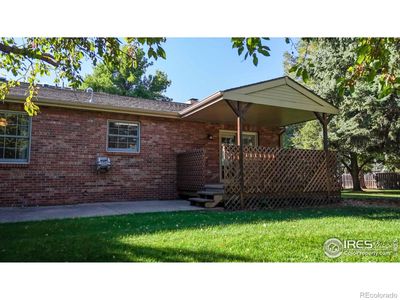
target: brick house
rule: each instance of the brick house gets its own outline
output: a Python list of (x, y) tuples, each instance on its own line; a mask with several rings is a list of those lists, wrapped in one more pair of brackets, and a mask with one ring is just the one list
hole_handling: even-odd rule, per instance
[[(268, 81), (215, 93), (201, 101), (192, 100), (188, 103), (167, 102), (44, 86), (40, 87), (37, 103), (40, 107), (40, 113), (31, 119), (22, 109), (27, 85), (12, 89), (6, 101), (0, 103), (0, 140), (0, 206), (48, 205), (106, 201), (124, 201), (154, 199), (174, 199), (178, 198), (177, 183), (177, 154), (199, 148), (207, 150), (205, 179), (207, 183), (218, 183), (222, 181), (221, 144), (237, 142), (237, 117), (233, 112), (235, 103), (249, 106), (245, 117), (241, 123), (241, 140), (244, 145), (271, 147), (280, 147), (283, 130), (285, 125), (316, 119), (316, 113), (326, 114), (337, 112), (336, 108), (291, 79), (284, 77)], [(97, 172), (95, 160), (99, 157), (108, 157), (111, 161), (111, 168), (106, 172)]]

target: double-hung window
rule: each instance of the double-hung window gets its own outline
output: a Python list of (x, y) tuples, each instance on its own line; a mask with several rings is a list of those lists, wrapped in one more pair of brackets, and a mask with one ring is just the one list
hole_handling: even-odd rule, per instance
[(29, 161), (31, 120), (29, 116), (25, 113), (20, 112), (0, 111), (0, 163), (26, 163)]
[(114, 152), (123, 152), (138, 153), (140, 149), (140, 124), (136, 122), (117, 121), (113, 121), (109, 120), (108, 123), (108, 136), (107, 151)]

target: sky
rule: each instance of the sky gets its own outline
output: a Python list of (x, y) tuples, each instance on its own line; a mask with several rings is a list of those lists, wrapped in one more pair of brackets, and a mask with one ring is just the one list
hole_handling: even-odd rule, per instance
[[(284, 74), (283, 67), (283, 56), (284, 52), (293, 50), (290, 44), (286, 44), (284, 38), (273, 38), (265, 43), (271, 48), (271, 57), (259, 56), (259, 61), (258, 66), (254, 66), (251, 58), (244, 60), (243, 55), (239, 57), (236, 49), (232, 49), (230, 38), (167, 38), (167, 41), (162, 45), (167, 55), (166, 59), (153, 60), (154, 64), (148, 68), (147, 74), (154, 74), (156, 70), (161, 70), (167, 74), (172, 83), (165, 93), (168, 97), (178, 102), (184, 102), (191, 98), (195, 98), (202, 99), (218, 91), (230, 88), (262, 81), (281, 76)], [(83, 75), (92, 73), (92, 65), (87, 62), (83, 63), (81, 74)], [(40, 83), (54, 85), (54, 75), (40, 79)]]
[(172, 83), (165, 94), (176, 101), (182, 102), (192, 98), (202, 99), (212, 94), (217, 91), (278, 77), (284, 75), (283, 66), (283, 55), (285, 51), (292, 51), (290, 45), (286, 44), (283, 38), (274, 38), (269, 41), (268, 45), (271, 49), (271, 57), (260, 57), (258, 66), (254, 66), (251, 59), (243, 60), (243, 55), (239, 57), (236, 49), (232, 49), (232, 45), (229, 38), (167, 38), (167, 42), (163, 47), (167, 54), (167, 60), (157, 60), (149, 70), (150, 75), (157, 69), (166, 72)]

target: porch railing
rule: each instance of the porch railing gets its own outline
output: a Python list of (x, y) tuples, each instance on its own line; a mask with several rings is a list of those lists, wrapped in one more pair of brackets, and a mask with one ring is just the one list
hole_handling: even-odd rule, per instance
[(243, 170), (244, 182), (243, 201), (240, 197), (240, 181), (239, 146), (233, 145), (224, 145), (222, 150), (224, 154), (224, 180), (224, 196), (225, 208), (232, 210), (243, 209), (264, 209), (284, 207), (297, 207), (323, 205), (340, 201), (341, 178), (336, 153), (327, 151), (272, 148), (244, 146)]

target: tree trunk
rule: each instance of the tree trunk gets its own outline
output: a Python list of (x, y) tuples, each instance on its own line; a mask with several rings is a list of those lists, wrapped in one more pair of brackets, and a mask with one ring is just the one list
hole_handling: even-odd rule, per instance
[(351, 152), (350, 154), (351, 162), (350, 160), (351, 172), (350, 172), (353, 182), (353, 191), (362, 191), (361, 186), (360, 179), (359, 174), (360, 176), (360, 168), (358, 164), (358, 158), (356, 153)]
[(365, 180), (364, 173), (362, 170), (361, 171), (360, 169), (359, 175), (361, 188), (364, 189), (368, 188), (366, 186)]

